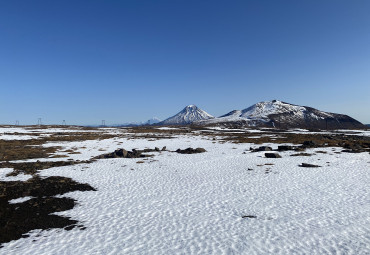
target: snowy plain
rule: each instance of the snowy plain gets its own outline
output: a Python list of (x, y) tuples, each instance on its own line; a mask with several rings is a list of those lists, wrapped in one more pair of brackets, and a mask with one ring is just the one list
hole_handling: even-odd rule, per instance
[[(265, 158), (263, 152), (250, 153), (249, 148), (255, 144), (224, 143), (205, 136), (179, 135), (172, 139), (117, 138), (79, 142), (68, 142), (48, 144), (48, 146), (60, 146), (64, 149), (75, 148), (80, 152), (58, 160), (78, 159), (83, 160), (121, 148), (128, 150), (150, 148), (166, 146), (168, 151), (148, 153), (155, 155), (150, 158), (127, 158), (101, 159), (92, 163), (52, 168), (38, 172), (43, 176), (64, 176), (95, 187), (97, 191), (67, 193), (62, 196), (75, 198), (79, 204), (71, 210), (58, 213), (79, 221), (87, 228), (83, 230), (76, 228), (68, 231), (59, 228), (46, 231), (33, 230), (30, 237), (6, 243), (0, 250), (0, 254), (370, 254), (370, 153), (347, 153), (337, 154), (342, 148), (309, 149), (305, 152), (315, 154), (310, 157), (291, 157), (292, 152), (280, 152), (282, 158)], [(174, 153), (177, 148), (202, 147), (206, 149), (206, 153), (186, 155)], [(12, 169), (0, 169), (0, 180), (26, 180), (28, 176), (4, 177)], [(318, 164), (320, 168), (299, 168), (300, 163)], [(11, 203), (24, 201), (21, 197)], [(277, 144), (264, 144), (276, 148)], [(117, 133), (126, 131), (117, 129)]]

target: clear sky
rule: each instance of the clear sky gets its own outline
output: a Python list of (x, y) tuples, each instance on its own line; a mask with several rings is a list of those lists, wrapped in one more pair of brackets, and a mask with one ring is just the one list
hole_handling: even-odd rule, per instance
[(47, 124), (61, 124), (63, 119), (69, 124), (99, 124), (103, 118), (107, 124), (146, 120), (154, 116), (164, 119), (175, 114), (188, 104), (195, 104), (213, 115), (218, 116), (235, 109), (244, 109), (257, 102), (275, 99), (328, 111), (347, 114), (364, 123), (370, 123), (370, 1), (366, 0), (290, 0), (221, 1), (185, 0), (132, 0), (128, 1), (118, 0), (70, 0), (41, 1), (0, 0), (0, 123), (36, 124), (39, 117)]

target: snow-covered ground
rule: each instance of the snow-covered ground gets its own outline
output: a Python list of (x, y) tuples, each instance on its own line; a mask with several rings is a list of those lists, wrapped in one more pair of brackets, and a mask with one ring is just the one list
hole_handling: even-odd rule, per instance
[(19, 174), (16, 176), (6, 176), (9, 174), (14, 171), (13, 170), (12, 168), (0, 168), (0, 181), (26, 181), (32, 177), (31, 175)]
[[(69, 231), (58, 229), (47, 231), (32, 231), (30, 237), (6, 243), (0, 250), (0, 254), (370, 254), (370, 153), (347, 153), (337, 154), (342, 148), (307, 149), (307, 153), (315, 153), (311, 157), (291, 157), (292, 152), (280, 152), (282, 158), (272, 159), (265, 158), (263, 152), (251, 153), (247, 151), (253, 144), (220, 143), (205, 136), (180, 135), (173, 139), (134, 139), (118, 138), (66, 143), (54, 143), (47, 146), (61, 146), (65, 149), (75, 148), (82, 154), (73, 154), (59, 160), (77, 159), (84, 160), (103, 153), (111, 152), (117, 148), (140, 149), (166, 146), (169, 151), (150, 153), (155, 157), (143, 159), (127, 158), (101, 159), (93, 163), (51, 168), (40, 172), (40, 176), (65, 176), (94, 187), (98, 191), (66, 193), (62, 196), (75, 198), (79, 203), (73, 210), (58, 213), (79, 221), (87, 227), (84, 231), (77, 228)], [(206, 149), (206, 153), (186, 155), (170, 152), (179, 148), (183, 149), (188, 147), (202, 147)], [(300, 163), (318, 164), (320, 168), (299, 168)], [(0, 180), (11, 180), (5, 176), (9, 169), (0, 169)], [(20, 198), (12, 203), (24, 201)], [(275, 144), (265, 144), (277, 148)], [(241, 216), (257, 216), (251, 218)]]
[(6, 127), (7, 126), (3, 127), (0, 127), (0, 139), (3, 140), (26, 140), (37, 139), (47, 137), (57, 133), (77, 133), (75, 132), (82, 133), (101, 132), (105, 130), (102, 130), (97, 129), (95, 130), (84, 130), (78, 127), (70, 128), (47, 128), (27, 127), (16, 127), (12, 126)]

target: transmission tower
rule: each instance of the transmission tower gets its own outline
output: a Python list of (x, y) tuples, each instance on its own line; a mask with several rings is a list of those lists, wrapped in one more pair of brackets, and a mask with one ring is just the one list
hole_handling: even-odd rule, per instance
[(66, 121), (64, 119), (62, 122), (63, 127), (64, 126), (66, 126)]
[(16, 120), (15, 125), (18, 126), (19, 126), (19, 122), (20, 121)]
[(102, 127), (105, 127), (106, 125), (105, 120), (102, 120)]
[(41, 126), (42, 124), (42, 119), (40, 118), (38, 118), (38, 124), (36, 125)]

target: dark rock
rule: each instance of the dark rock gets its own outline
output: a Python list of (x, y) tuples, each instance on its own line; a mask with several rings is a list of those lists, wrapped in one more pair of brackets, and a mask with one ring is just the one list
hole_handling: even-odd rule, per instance
[(257, 216), (251, 215), (246, 215), (242, 216), (242, 218), (257, 218)]
[(278, 146), (278, 151), (283, 151), (294, 150), (294, 147), (292, 146), (284, 145), (280, 145), (282, 146)]
[(129, 153), (124, 149), (119, 149), (115, 151), (114, 154), (118, 157), (127, 157), (127, 153)]
[(311, 156), (315, 154), (305, 153), (299, 153), (290, 155), (291, 156)]
[(313, 168), (320, 167), (322, 166), (312, 164), (304, 163), (302, 163), (302, 164), (298, 166), (303, 167), (308, 167)]
[(342, 150), (341, 152), (352, 153), (359, 153), (364, 152), (364, 150), (350, 149), (344, 149), (346, 150)]
[(317, 143), (316, 143), (313, 141), (304, 141), (302, 145), (304, 147), (308, 148), (313, 147), (317, 147), (318, 146)]
[(165, 145), (162, 149), (162, 151), (166, 151), (166, 147)]
[(267, 146), (262, 146), (257, 149), (259, 151), (272, 151), (272, 148)]
[[(101, 155), (95, 158), (137, 158), (151, 156), (149, 155), (143, 155), (142, 153), (143, 151), (141, 151), (134, 149), (131, 151), (127, 151), (124, 149), (118, 149), (114, 151), (114, 152), (106, 154)], [(153, 151), (153, 149), (145, 149), (144, 151), (147, 152)]]
[(155, 151), (159, 151), (161, 150), (157, 147), (155, 147)]
[(202, 153), (207, 151), (203, 148), (196, 148), (197, 153)]
[(253, 152), (268, 151), (272, 151), (272, 148), (267, 146), (261, 146), (258, 148), (254, 148), (250, 147), (250, 150)]
[(281, 156), (277, 153), (265, 153), (265, 157), (268, 158), (281, 158)]
[(187, 154), (202, 153), (207, 151), (203, 148), (198, 148), (194, 149), (192, 148), (188, 148), (184, 150), (178, 149), (175, 151), (178, 153), (183, 154)]

